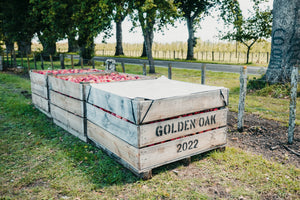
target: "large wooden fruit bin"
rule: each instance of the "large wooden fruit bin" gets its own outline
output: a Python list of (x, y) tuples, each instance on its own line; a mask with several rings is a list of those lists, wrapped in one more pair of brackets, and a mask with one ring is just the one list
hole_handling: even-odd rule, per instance
[[(90, 82), (94, 81), (93, 78), (97, 78), (96, 80), (104, 82), (99, 83), (95, 83), (98, 85), (102, 85), (108, 83), (108, 81), (116, 81), (137, 80), (145, 77), (140, 76), (136, 76), (124, 74), (120, 74), (113, 72), (104, 71), (99, 73), (87, 74), (81, 74), (63, 75), (49, 76), (50, 109), (51, 115), (53, 119), (54, 123), (63, 128), (75, 136), (84, 141), (87, 142), (86, 131), (86, 117), (87, 113), (86, 108), (86, 91), (89, 86)], [(111, 80), (105, 79), (111, 77), (117, 79)], [(123, 77), (123, 79), (120, 79), (116, 77)]]
[(228, 89), (221, 87), (214, 87), (176, 81), (161, 78), (154, 80), (144, 80), (133, 82), (118, 82), (101, 85), (91, 84), (86, 88), (87, 130), (87, 137), (97, 145), (118, 159), (117, 160), (136, 174), (147, 177), (151, 175), (151, 170), (156, 167), (182, 159), (214, 149), (226, 146), (226, 133), (228, 94)]

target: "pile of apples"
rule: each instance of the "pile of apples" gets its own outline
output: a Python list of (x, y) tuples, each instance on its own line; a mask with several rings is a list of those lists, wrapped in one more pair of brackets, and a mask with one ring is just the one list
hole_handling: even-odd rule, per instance
[(35, 71), (35, 73), (42, 74), (50, 74), (50, 73), (55, 75), (60, 74), (69, 74), (80, 73), (97, 72), (103, 72), (103, 70), (91, 69), (60, 69), (58, 70), (45, 70)]
[(114, 82), (119, 81), (132, 80), (136, 80), (141, 78), (137, 76), (132, 76), (125, 74), (109, 73), (111, 74), (91, 74), (81, 75), (71, 76), (73, 75), (67, 76), (58, 76), (57, 78), (73, 82), (78, 83), (82, 82), (95, 83)]

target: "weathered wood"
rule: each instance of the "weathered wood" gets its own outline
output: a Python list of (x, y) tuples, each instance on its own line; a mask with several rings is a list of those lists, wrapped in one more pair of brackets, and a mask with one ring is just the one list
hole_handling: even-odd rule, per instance
[(55, 104), (50, 104), (51, 115), (55, 123), (61, 127), (75, 136), (79, 138), (84, 141), (86, 141), (86, 138), (84, 132), (84, 118), (81, 117), (67, 111), (54, 105)]
[(172, 67), (170, 63), (168, 66), (168, 79), (172, 79)]
[(238, 113), (238, 122), (237, 127), (238, 131), (242, 132), (243, 131), (244, 121), (244, 117), (243, 119), (245, 107), (245, 102), (247, 87), (247, 66), (242, 66), (240, 70), (240, 94), (239, 98)]
[(73, 70), (74, 68), (74, 64), (73, 55), (71, 55), (71, 66)]
[(147, 74), (146, 67), (146, 63), (144, 63), (143, 66), (143, 75), (146, 76)]
[(3, 58), (0, 54), (0, 71), (3, 71)]
[(289, 118), (288, 137), (288, 143), (291, 144), (293, 143), (294, 138), (295, 126), (296, 112), (297, 94), (298, 73), (298, 68), (299, 66), (297, 62), (297, 65), (293, 67), (292, 71), (291, 80), (291, 85), (290, 104)]
[(37, 69), (36, 58), (34, 53), (33, 52), (34, 65), (34, 69), (36, 70)]
[(60, 54), (60, 61), (61, 69), (65, 69), (64, 58), (64, 54)]
[(29, 56), (27, 54), (27, 70), (30, 71), (30, 65), (29, 60)]
[(51, 103), (70, 112), (80, 116), (83, 117), (85, 117), (84, 112), (84, 101), (72, 98), (56, 92), (51, 90), (50, 91), (50, 95)]
[(84, 98), (82, 91), (83, 84), (76, 83), (57, 78), (54, 76), (50, 76), (48, 77), (49, 83), (49, 88), (54, 91), (59, 92), (63, 94), (67, 95), (80, 100), (83, 100), (83, 96)]
[(29, 72), (31, 83), (33, 83), (46, 87), (47, 85), (47, 75), (37, 73), (33, 70), (32, 70)]
[(113, 153), (126, 162), (138, 173), (146, 172), (154, 168), (173, 162), (186, 158), (214, 149), (218, 148), (226, 144), (226, 128), (222, 128), (215, 130), (210, 131), (203, 133), (181, 138), (179, 139), (151, 146), (139, 149), (132, 146), (126, 142), (113, 135), (96, 125), (88, 121), (87, 124), (87, 135), (89, 139)]
[(52, 55), (51, 54), (49, 55), (51, 64), (51, 69), (54, 70), (53, 61)]
[(37, 108), (49, 117), (51, 117), (49, 105), (49, 101), (46, 99), (40, 96), (33, 93), (32, 94), (32, 102), (36, 108)]
[(122, 70), (123, 73), (125, 73), (125, 66), (124, 62), (121, 62)]
[(32, 93), (36, 94), (48, 100), (49, 99), (48, 88), (44, 86), (37, 84), (33, 82), (31, 82), (31, 89)]
[(206, 64), (202, 64), (201, 67), (201, 84), (204, 85), (205, 83), (206, 69)]
[(136, 147), (142, 147), (160, 142), (203, 131), (219, 127), (224, 127), (227, 123), (227, 113), (228, 109), (225, 109), (178, 118), (152, 123), (145, 124), (139, 125), (133, 124), (110, 114), (90, 104), (87, 104), (87, 119), (108, 131), (112, 134), (119, 138)]
[(123, 117), (136, 124), (140, 124), (163, 119), (209, 109), (214, 108), (223, 107), (228, 104), (228, 88), (208, 86), (201, 85), (164, 79), (157, 79), (155, 80), (145, 80), (133, 82), (134, 81), (108, 83), (103, 85), (91, 84), (91, 88), (87, 91), (89, 92), (87, 102), (98, 106)]

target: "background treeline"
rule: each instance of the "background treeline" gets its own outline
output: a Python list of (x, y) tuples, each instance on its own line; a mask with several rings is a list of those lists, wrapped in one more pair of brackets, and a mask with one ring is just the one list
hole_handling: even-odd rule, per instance
[[(17, 44), (18, 50), (22, 55), (30, 54), (32, 49), (31, 41), (35, 35), (40, 42), (43, 48), (33, 48), (42, 50), (42, 54), (47, 56), (57, 54), (57, 50), (71, 52), (79, 52), (81, 58), (86, 61), (92, 58), (99, 51), (110, 50), (114, 49), (114, 55), (124, 55), (124, 49), (132, 48), (136, 51), (141, 51), (141, 56), (148, 57), (150, 69), (150, 73), (155, 73), (153, 58), (156, 50), (165, 51), (184, 51), (188, 60), (193, 60), (197, 55), (199, 58), (199, 51), (216, 51), (221, 52), (228, 51), (237, 52), (237, 50), (246, 52), (247, 64), (250, 50), (256, 42), (264, 41), (270, 37), (271, 29), (271, 11), (267, 8), (262, 9), (259, 5), (267, 0), (250, 0), (253, 4), (253, 11), (251, 17), (245, 18), (240, 8), (239, 2), (235, 0), (145, 0), (138, 1), (128, 0), (114, 0), (110, 1), (102, 0), (91, 0), (87, 1), (77, 0), (23, 0), (25, 1), (14, 0), (10, 1), (1, 1), (0, 22), (1, 22), (0, 35), (0, 41), (4, 42), (7, 52), (14, 50), (14, 44)], [(220, 34), (220, 38), (234, 43), (215, 44), (201, 41), (194, 36), (195, 31), (200, 28), (200, 22), (205, 16), (209, 15), (219, 9), (219, 17), (225, 22), (226, 26), (231, 28)], [(162, 31), (165, 26), (173, 26), (177, 20), (185, 21), (188, 31), (187, 43), (174, 43), (162, 45), (152, 42), (156, 31)], [(138, 28), (142, 30), (144, 41), (143, 45), (137, 44), (123, 44), (122, 37), (122, 23), (126, 17), (131, 21), (133, 25), (132, 29)], [(104, 35), (103, 40), (115, 34), (116, 38), (116, 44), (112, 46), (109, 44), (98, 44), (95, 49), (94, 38), (100, 34)], [(67, 50), (57, 47), (57, 42), (68, 38)], [(268, 52), (270, 48), (269, 42), (263, 42), (261, 46), (262, 50), (255, 50), (261, 52)], [(112, 33), (112, 26), (116, 25), (116, 33)], [(237, 48), (234, 42), (240, 43)], [(198, 54), (195, 56), (195, 49)]]

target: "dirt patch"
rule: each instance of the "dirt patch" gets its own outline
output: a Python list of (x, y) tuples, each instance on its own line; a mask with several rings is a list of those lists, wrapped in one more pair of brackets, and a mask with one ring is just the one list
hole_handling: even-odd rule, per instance
[(242, 133), (238, 132), (236, 127), (237, 123), (237, 113), (233, 112), (228, 112), (228, 146), (238, 147), (246, 151), (249, 151), (261, 155), (269, 160), (277, 161), (283, 164), (292, 164), (299, 168), (300, 166), (300, 127), (296, 126), (294, 136), (294, 140), (293, 144), (287, 144), (288, 136), (288, 127), (283, 125), (276, 121), (272, 120), (263, 119), (256, 115), (248, 114), (245, 115), (245, 122), (244, 120), (245, 127)]

